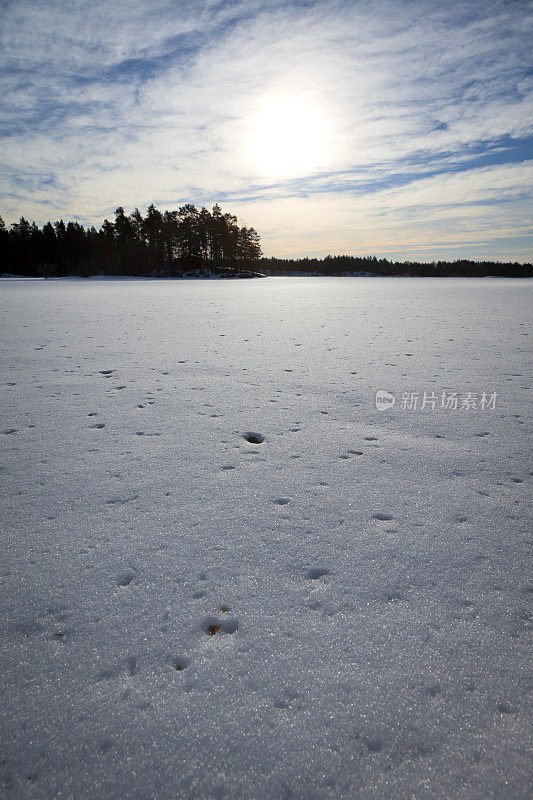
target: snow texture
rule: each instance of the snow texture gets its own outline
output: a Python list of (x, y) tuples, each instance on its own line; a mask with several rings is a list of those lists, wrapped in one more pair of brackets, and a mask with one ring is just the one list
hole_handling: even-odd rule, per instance
[[(269, 278), (258, 281), (4, 281), (0, 288), (4, 366), (1, 411), (3, 529), (0, 571), (2, 744), (0, 787), (5, 798), (262, 800), (528, 798), (531, 745), (528, 630), (533, 584), (528, 566), (530, 475), (527, 466), (527, 320), (532, 284), (526, 280)], [(499, 392), (495, 409), (408, 411), (399, 405), (403, 391)], [(397, 394), (394, 409), (377, 412), (373, 399), (378, 388)]]

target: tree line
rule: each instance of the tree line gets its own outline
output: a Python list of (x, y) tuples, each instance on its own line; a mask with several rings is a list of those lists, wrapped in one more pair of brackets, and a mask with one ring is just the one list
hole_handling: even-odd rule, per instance
[(450, 277), (458, 276), (475, 277), (497, 276), (502, 277), (533, 277), (533, 267), (531, 263), (487, 261), (477, 261), (462, 259), (451, 261), (416, 262), (412, 261), (391, 261), (373, 256), (360, 257), (344, 255), (334, 256), (329, 255), (322, 259), (309, 258), (295, 259), (263, 258), (259, 265), (262, 272), (274, 275), (344, 275), (365, 273), (373, 275), (392, 276), (407, 275), (411, 276)]
[(260, 236), (253, 227), (239, 226), (234, 215), (223, 212), (217, 203), (211, 211), (188, 204), (175, 211), (160, 212), (152, 203), (144, 217), (137, 208), (128, 216), (120, 206), (116, 209), (114, 223), (106, 218), (99, 230), (94, 227), (85, 228), (77, 222), (48, 222), (41, 228), (23, 217), (8, 228), (0, 216), (0, 272), (29, 276), (59, 277), (68, 275), (153, 276), (176, 276), (195, 270), (247, 269), (274, 275), (344, 275), (364, 273), (387, 276), (402, 275), (442, 277), (467, 276), (533, 277), (532, 263), (467, 260), (422, 262), (408, 261), (402, 262), (369, 256), (329, 255), (322, 259), (311, 258), (289, 259), (262, 257)]
[(128, 216), (122, 207), (116, 208), (114, 223), (106, 218), (99, 230), (94, 227), (85, 228), (77, 222), (48, 222), (41, 228), (23, 217), (8, 228), (0, 216), (0, 260), (3, 272), (28, 276), (58, 277), (68, 275), (87, 276), (96, 274), (141, 276), (178, 275), (186, 271), (213, 268), (253, 268), (261, 258), (260, 236), (253, 227), (239, 226), (234, 215), (223, 212), (217, 203), (210, 213), (205, 207), (199, 210), (189, 203), (174, 211), (161, 212), (153, 204), (148, 207), (145, 217), (137, 208)]

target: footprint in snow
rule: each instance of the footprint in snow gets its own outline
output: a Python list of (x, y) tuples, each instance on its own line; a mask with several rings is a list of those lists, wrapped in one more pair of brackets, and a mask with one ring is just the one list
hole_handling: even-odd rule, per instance
[(403, 595), (399, 592), (393, 589), (392, 591), (384, 593), (383, 597), (385, 602), (389, 604), (399, 602), (405, 599)]
[(125, 675), (132, 677), (138, 672), (137, 659), (135, 656), (128, 656), (126, 659), (115, 666), (101, 670), (96, 676), (96, 680), (99, 682), (108, 681)]
[(183, 656), (178, 656), (172, 659), (172, 664), (173, 668), (177, 671), (181, 671), (185, 670), (189, 667), (191, 663), (189, 659)]
[(116, 581), (116, 585), (120, 587), (125, 587), (130, 585), (134, 580), (136, 576), (136, 572), (131, 569), (123, 572), (117, 577)]
[(298, 694), (289, 690), (285, 690), (282, 694), (274, 699), (273, 704), (275, 708), (282, 709), (288, 709), (294, 702), (298, 698)]
[(223, 619), (213, 616), (208, 616), (203, 619), (201, 623), (201, 628), (208, 636), (214, 636), (221, 633), (226, 634), (233, 634), (239, 629), (239, 623), (237, 619)]
[(130, 496), (118, 497), (112, 498), (106, 501), (106, 505), (123, 505), (127, 503), (131, 502), (137, 499), (139, 495), (135, 494)]
[(318, 580), (324, 577), (328, 574), (328, 569), (321, 567), (316, 567), (308, 570), (306, 574), (306, 577), (311, 580)]
[(250, 431), (243, 434), (243, 438), (248, 442), (252, 444), (260, 444), (265, 441), (265, 437), (262, 433), (254, 432)]
[(368, 750), (373, 753), (379, 753), (383, 748), (384, 744), (382, 740), (378, 738), (364, 738), (364, 742)]

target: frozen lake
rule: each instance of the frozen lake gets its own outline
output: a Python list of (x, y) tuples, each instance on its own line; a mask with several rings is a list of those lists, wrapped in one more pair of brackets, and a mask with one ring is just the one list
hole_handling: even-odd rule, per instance
[[(532, 282), (515, 280), (324, 278), (272, 278), (249, 281), (0, 281), (3, 362), (1, 418), (3, 527), (0, 559), (2, 743), (0, 787), (8, 798), (312, 800), (347, 798), (523, 799), (530, 798), (531, 714), (528, 633), (533, 587), (529, 565), (531, 481), (527, 450)], [(377, 411), (374, 399), (378, 389), (394, 394), (394, 407)]]

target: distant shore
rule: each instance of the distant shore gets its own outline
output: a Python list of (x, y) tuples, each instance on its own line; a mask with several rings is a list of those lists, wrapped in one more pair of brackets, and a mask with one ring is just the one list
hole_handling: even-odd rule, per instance
[(32, 281), (77, 281), (81, 282), (96, 281), (102, 282), (109, 281), (153, 281), (228, 280), (247, 280), (255, 278), (391, 278), (431, 278), (440, 279), (453, 278), (476, 279), (480, 278), (489, 279), (500, 279), (517, 278), (524, 279), (533, 278), (533, 270), (530, 274), (510, 275), (463, 275), (459, 274), (441, 275), (424, 275), (403, 273), (383, 275), (385, 274), (363, 272), (359, 273), (337, 273), (329, 275), (322, 273), (286, 273), (242, 275), (196, 274), (172, 275), (105, 275), (99, 274), (83, 276), (76, 275), (50, 276), (31, 276), (5, 273), (0, 275), (0, 281), (13, 281), (17, 280)]

